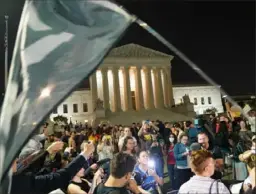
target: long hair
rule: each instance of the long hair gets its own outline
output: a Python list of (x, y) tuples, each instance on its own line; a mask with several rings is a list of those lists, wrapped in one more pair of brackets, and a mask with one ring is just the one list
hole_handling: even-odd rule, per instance
[(168, 150), (171, 144), (171, 141), (170, 143), (169, 139), (172, 134), (174, 138), (174, 140), (173, 144), (175, 145), (178, 141), (178, 138), (174, 133), (170, 132), (170, 134), (168, 138), (168, 141), (166, 145), (168, 147), (166, 147)]
[[(127, 144), (129, 140), (133, 140), (134, 142), (134, 140), (131, 136), (127, 136), (124, 140), (123, 146), (122, 147), (121, 152), (127, 151)], [(136, 154), (135, 147), (134, 147), (132, 151), (132, 154)]]
[(221, 121), (219, 125), (219, 133), (228, 133), (228, 129), (227, 124), (225, 121)]

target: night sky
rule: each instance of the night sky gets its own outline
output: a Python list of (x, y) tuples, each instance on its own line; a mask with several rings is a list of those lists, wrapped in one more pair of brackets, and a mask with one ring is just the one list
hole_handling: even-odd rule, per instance
[[(238, 95), (255, 94), (255, 77), (256, 73), (255, 64), (255, 3), (252, 1), (231, 2), (233, 1), (223, 2), (219, 1), (211, 2), (174, 1), (170, 0), (118, 0), (127, 10), (136, 15), (153, 27), (197, 64), (204, 71), (220, 85), (231, 95)], [(0, 59), (1, 66), (0, 73), (0, 92), (4, 92), (4, 15), (9, 14), (9, 55), (11, 55), (13, 48), (23, 4), (24, 1), (10, 0), (6, 0), (4, 6), (1, 5), (0, 36), (1, 36)], [(167, 48), (145, 31), (136, 25), (133, 25), (122, 39), (119, 45), (130, 43), (134, 43), (170, 54), (173, 54)], [(176, 56), (172, 62), (172, 75), (174, 84), (186, 84), (205, 83), (191, 68)]]

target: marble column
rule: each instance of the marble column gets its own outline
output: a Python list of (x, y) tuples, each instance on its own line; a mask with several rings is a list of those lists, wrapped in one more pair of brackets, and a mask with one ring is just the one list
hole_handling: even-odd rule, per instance
[(123, 67), (123, 71), (124, 91), (124, 98), (125, 110), (127, 111), (132, 110), (132, 100), (131, 91), (130, 80), (129, 67)]
[(167, 67), (166, 69), (168, 84), (169, 102), (171, 108), (174, 104), (173, 93), (173, 91), (172, 79), (171, 74), (171, 67)]
[(96, 104), (98, 97), (97, 84), (96, 71), (95, 73), (91, 75), (90, 80), (90, 87), (92, 102), (92, 110), (94, 111), (96, 108)]
[(121, 111), (121, 100), (120, 93), (119, 74), (119, 68), (115, 67), (112, 68), (113, 82), (113, 95), (114, 107), (114, 111), (116, 112)]
[(104, 100), (103, 104), (106, 111), (109, 111), (110, 110), (109, 97), (109, 91), (108, 76), (108, 68), (102, 68), (101, 70), (102, 76), (102, 80), (103, 96), (103, 102)]
[(163, 91), (163, 87), (161, 77), (161, 69), (159, 68), (155, 68), (154, 71), (154, 76), (155, 88), (156, 104), (157, 106), (155, 107), (160, 109), (164, 108), (164, 102)]
[(145, 91), (146, 99), (146, 105), (147, 109), (153, 109), (154, 107), (154, 101), (153, 92), (152, 83), (151, 72), (151, 68), (147, 67), (144, 68), (145, 79), (145, 83), (146, 93)]
[(139, 110), (137, 111), (144, 109), (144, 101), (142, 87), (141, 71), (141, 67), (136, 67), (136, 69), (134, 69), (135, 79), (135, 92), (136, 106), (136, 110)]
[(163, 80), (164, 84), (163, 82), (164, 90), (164, 102), (166, 108), (167, 106), (167, 109), (170, 105), (169, 95), (168, 84), (169, 84), (168, 81), (167, 75), (165, 70), (166, 69), (162, 68)]

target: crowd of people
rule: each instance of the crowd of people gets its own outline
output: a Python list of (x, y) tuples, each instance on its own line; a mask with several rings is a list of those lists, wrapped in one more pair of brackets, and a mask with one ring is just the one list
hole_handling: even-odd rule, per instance
[[(130, 126), (114, 125), (103, 123), (94, 128), (87, 125), (77, 124), (72, 128), (68, 125), (63, 127), (64, 131), (49, 133), (47, 122), (42, 133), (34, 136), (22, 150), (19, 156), (12, 166), (13, 173), (11, 194), (22, 193), (62, 193), (75, 194), (79, 193), (102, 194), (130, 193), (139, 194), (160, 194), (168, 192), (181, 194), (190, 193), (255, 193), (255, 185), (256, 147), (255, 120), (254, 124), (241, 118), (230, 120), (226, 116), (216, 117), (212, 115), (208, 118), (198, 118), (193, 121), (167, 122), (145, 120), (140, 123), (134, 123)], [(224, 179), (228, 164), (232, 165), (233, 179), (229, 180)], [(163, 189), (165, 174), (167, 168), (169, 178), (168, 191)]]

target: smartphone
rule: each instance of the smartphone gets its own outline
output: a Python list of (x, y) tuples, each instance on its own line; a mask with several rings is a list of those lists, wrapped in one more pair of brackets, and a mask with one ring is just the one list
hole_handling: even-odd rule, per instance
[(148, 163), (148, 168), (152, 170), (155, 170), (155, 162), (153, 160), (149, 160)]
[(199, 120), (197, 119), (194, 120), (194, 125), (198, 125), (199, 124)]

